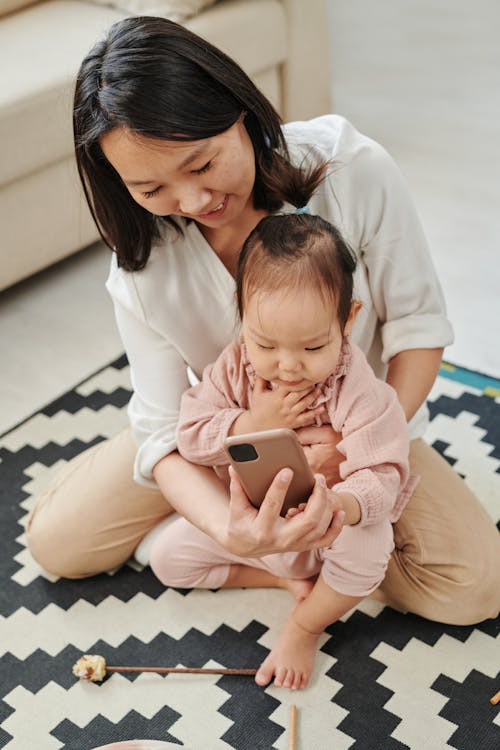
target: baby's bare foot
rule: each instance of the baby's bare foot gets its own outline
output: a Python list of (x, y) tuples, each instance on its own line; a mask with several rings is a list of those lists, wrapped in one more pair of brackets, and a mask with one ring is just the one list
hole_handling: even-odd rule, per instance
[(256, 675), (255, 680), (259, 685), (264, 686), (268, 684), (274, 676), (274, 686), (288, 688), (294, 690), (305, 688), (307, 684), (313, 669), (314, 661), (317, 645), (318, 635), (309, 633), (296, 624), (293, 620), (289, 620), (281, 634), (275, 646), (260, 667)]

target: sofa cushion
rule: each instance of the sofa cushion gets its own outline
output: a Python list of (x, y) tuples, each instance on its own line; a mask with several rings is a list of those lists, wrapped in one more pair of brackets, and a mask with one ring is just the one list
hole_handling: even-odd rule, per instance
[(0, 0), (0, 17), (17, 11), (29, 5), (32, 5), (39, 0)]
[(283, 3), (278, 0), (232, 0), (228, 2), (221, 0), (206, 12), (197, 15), (187, 21), (185, 26), (209, 41), (237, 61), (250, 76), (254, 78), (268, 69), (284, 63), (288, 55), (287, 32), (287, 19)]
[(89, 0), (95, 4), (111, 6), (126, 12), (132, 15), (151, 15), (165, 17), (177, 22), (181, 23), (193, 16), (205, 8), (213, 4), (217, 0)]
[[(48, 0), (5, 17), (0, 24), (0, 68), (11, 72), (0, 89), (0, 186), (66, 157), (73, 152), (71, 110), (75, 77), (81, 61), (90, 48), (113, 22), (128, 15), (115, 9), (74, 0)], [(189, 21), (185, 24), (222, 48), (241, 63), (250, 75), (255, 75), (285, 60), (286, 52), (286, 26), (283, 8), (279, 0), (240, 0), (229, 2), (223, 0)]]
[(82, 59), (90, 48), (111, 24), (125, 15), (113, 9), (83, 3), (76, 0), (50, 0), (32, 6), (3, 18), (0, 23), (0, 69), (10, 71), (10, 75), (5, 76), (0, 91), (0, 184), (4, 184), (66, 156), (72, 151), (72, 131), (71, 108), (75, 77)]

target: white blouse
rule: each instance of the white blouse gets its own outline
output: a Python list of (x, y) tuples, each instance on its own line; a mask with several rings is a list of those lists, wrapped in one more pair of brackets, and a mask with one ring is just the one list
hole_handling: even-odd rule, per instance
[[(331, 160), (328, 175), (309, 202), (310, 210), (336, 225), (359, 258), (355, 278), (355, 295), (363, 304), (350, 337), (364, 352), (378, 377), (385, 378), (388, 361), (401, 350), (444, 347), (453, 341), (452, 328), (446, 316), (445, 304), (418, 216), (398, 168), (382, 147), (359, 132), (342, 116), (328, 115), (306, 122), (291, 123), (283, 127), (293, 163)], [(178, 219), (184, 231), (181, 237), (166, 226), (163, 238), (154, 248), (145, 269), (134, 273), (119, 269), (113, 255), (107, 287), (114, 303), (118, 327), (129, 359), (134, 392), (129, 405), (129, 418), (138, 447), (134, 476), (142, 484), (156, 486), (151, 473), (156, 462), (176, 448), (175, 435), (181, 394), (188, 386), (187, 366), (200, 378), (203, 368), (215, 359), (238, 330), (234, 280), (194, 223)], [(423, 436), (429, 415), (424, 404), (408, 425), (411, 438)], [(293, 212), (295, 208), (287, 204), (281, 212)]]

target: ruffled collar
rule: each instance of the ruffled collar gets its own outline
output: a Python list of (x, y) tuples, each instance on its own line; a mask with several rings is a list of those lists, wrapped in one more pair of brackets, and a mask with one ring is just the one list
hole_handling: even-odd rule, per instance
[[(322, 382), (315, 385), (319, 390), (318, 396), (308, 408), (314, 409), (323, 404), (330, 401), (336, 390), (339, 379), (345, 375), (349, 369), (352, 356), (352, 351), (348, 339), (344, 339), (335, 371)], [(242, 362), (252, 390), (255, 383), (256, 375), (255, 371), (248, 358), (246, 347), (242, 337), (240, 337), (240, 343), (242, 355)], [(271, 382), (271, 388), (275, 390), (278, 386)]]

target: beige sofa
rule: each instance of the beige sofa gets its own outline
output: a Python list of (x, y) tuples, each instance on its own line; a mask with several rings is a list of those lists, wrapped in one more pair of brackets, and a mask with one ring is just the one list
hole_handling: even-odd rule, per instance
[[(74, 80), (80, 61), (93, 44), (114, 21), (137, 12), (138, 0), (44, 0), (28, 4), (29, 0), (0, 0), (0, 290), (5, 288), (92, 243), (99, 237), (84, 202), (76, 174), (72, 146), (71, 108)], [(285, 120), (308, 118), (330, 110), (328, 45), (326, 35), (326, 0), (198, 0), (187, 4), (205, 7), (182, 22), (236, 58), (275, 104)]]

